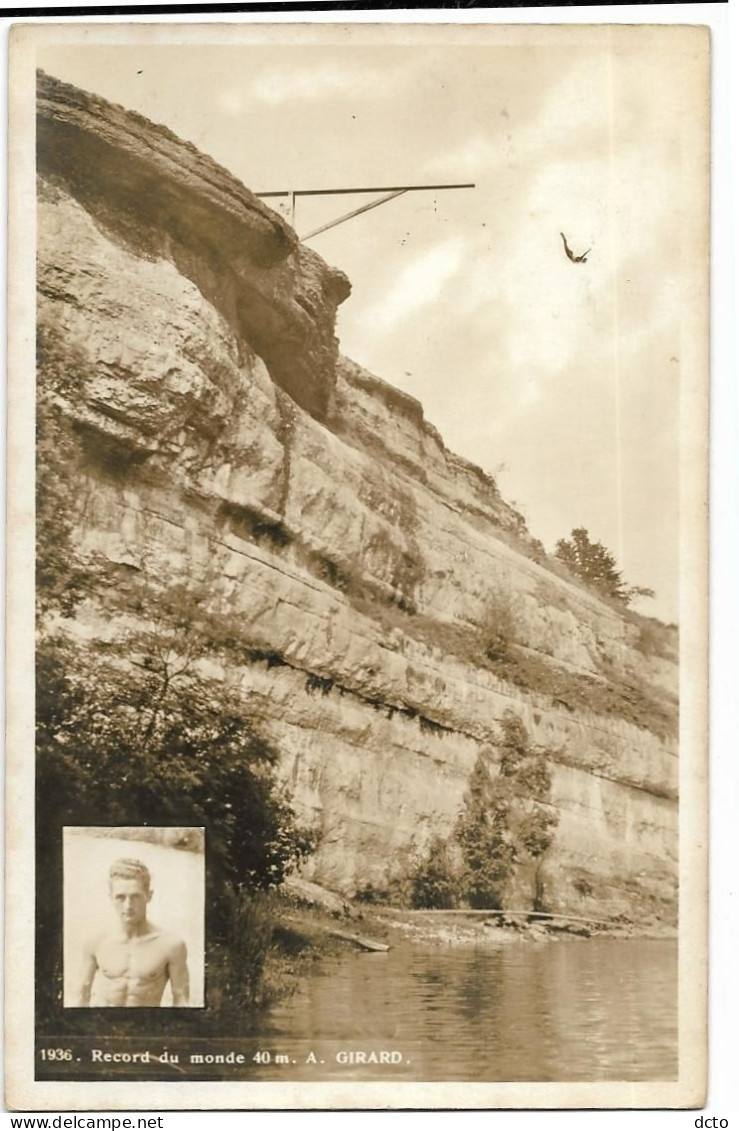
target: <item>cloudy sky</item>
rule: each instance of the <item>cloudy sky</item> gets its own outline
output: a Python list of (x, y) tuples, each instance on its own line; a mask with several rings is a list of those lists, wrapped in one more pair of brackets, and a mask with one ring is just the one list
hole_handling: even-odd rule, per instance
[[(449, 446), (490, 471), (548, 548), (580, 524), (614, 552), (628, 582), (654, 588), (658, 599), (637, 606), (666, 620), (677, 620), (678, 453), (679, 387), (684, 375), (685, 259), (687, 207), (700, 176), (689, 159), (702, 135), (701, 96), (695, 61), (702, 44), (679, 39), (681, 29), (524, 28), (467, 30), (465, 43), (436, 29), (421, 42), (394, 42), (333, 31), (327, 43), (269, 43), (233, 45), (88, 45), (45, 47), (37, 62), (50, 73), (164, 123), (229, 169), (255, 191), (473, 181), (475, 190), (409, 194), (310, 240), (308, 244), (351, 277), (354, 292), (340, 312), (339, 334), (343, 353), (418, 398)], [(295, 225), (301, 234), (371, 199), (351, 196), (300, 201)], [(560, 231), (577, 253), (592, 248), (586, 264), (571, 264), (564, 254)]]

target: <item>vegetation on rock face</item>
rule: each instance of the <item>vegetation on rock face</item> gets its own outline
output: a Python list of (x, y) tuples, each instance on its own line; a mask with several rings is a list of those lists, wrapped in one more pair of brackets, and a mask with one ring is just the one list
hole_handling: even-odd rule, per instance
[(511, 647), (519, 641), (518, 619), (511, 594), (500, 588), (491, 593), (488, 603), (488, 614), (480, 629), (484, 644), (484, 656), (493, 663), (507, 659), (510, 655)]
[[(409, 615), (407, 610), (366, 596), (360, 597), (350, 588), (345, 592), (357, 612), (378, 620), (387, 633), (399, 631), (430, 648), (435, 648), (474, 666), (492, 671), (500, 680), (547, 698), (555, 705), (572, 712), (581, 711), (620, 718), (660, 736), (676, 734), (676, 704), (672, 698), (640, 680), (630, 678), (602, 662), (599, 674), (574, 671), (552, 662), (539, 652), (525, 645), (516, 603), (500, 586), (490, 596), (487, 618), (480, 625), (466, 625), (434, 619), (422, 613)], [(655, 639), (653, 654), (674, 658), (669, 643), (671, 629), (655, 621), (649, 635)], [(623, 607), (623, 615), (640, 628), (648, 619)], [(640, 637), (636, 646), (648, 655)]]
[(612, 715), (661, 736), (677, 734), (677, 721), (674, 700), (665, 695), (661, 696), (649, 687), (645, 687), (637, 680), (628, 678), (602, 661), (600, 676), (571, 671), (547, 662), (536, 653), (511, 644), (504, 655), (487, 656), (491, 670), (506, 682), (549, 698), (553, 704), (572, 712), (581, 711), (606, 716)]
[(38, 384), (36, 410), (36, 520), (38, 539), (36, 563), (36, 619), (42, 619), (48, 614), (71, 615), (84, 595), (90, 580), (89, 564), (81, 560), (75, 551), (72, 534), (72, 515), (75, 496), (75, 469), (79, 453), (78, 443), (63, 410), (64, 398), (72, 393), (84, 361), (76, 351), (65, 352), (58, 331), (47, 328), (39, 333), (37, 345), (37, 365), (45, 379)]
[(617, 567), (616, 559), (601, 543), (592, 541), (586, 529), (581, 527), (572, 530), (570, 539), (560, 539), (556, 545), (556, 555), (574, 575), (580, 578), (606, 597), (626, 606), (636, 597), (654, 597), (654, 592), (650, 589), (627, 585)]
[(559, 816), (549, 808), (551, 781), (545, 751), (532, 746), (523, 723), (514, 712), (507, 712), (501, 721), (502, 732), (497, 762), (490, 751), (481, 753), (470, 777), (465, 803), (449, 843), (437, 837), (431, 841), (426, 857), (417, 865), (411, 876), (413, 906), (447, 908), (458, 906), (462, 900), (473, 908), (494, 909), (503, 906), (506, 887), (519, 865), (528, 860), (540, 859), (551, 845)]
[[(478, 648), (483, 645), (477, 662), (489, 668), (501, 679), (510, 684), (549, 698), (553, 704), (571, 711), (581, 711), (608, 716), (613, 715), (659, 735), (670, 735), (676, 732), (677, 723), (674, 702), (637, 679), (629, 677), (604, 660), (600, 661), (598, 674), (574, 671), (551, 662), (539, 652), (526, 646), (522, 621), (515, 599), (500, 587), (492, 593), (488, 605), (488, 615), (479, 630)], [(645, 654), (663, 654), (667, 630), (657, 622), (653, 625), (638, 614), (628, 613), (641, 626), (648, 625), (648, 633), (641, 628), (636, 647)], [(451, 640), (449, 651), (460, 651), (458, 641)], [(465, 656), (472, 651), (468, 645)]]

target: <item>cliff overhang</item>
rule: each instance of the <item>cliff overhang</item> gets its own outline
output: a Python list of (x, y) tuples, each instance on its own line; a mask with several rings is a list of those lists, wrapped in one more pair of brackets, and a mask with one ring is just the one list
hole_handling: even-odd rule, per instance
[(351, 293), (348, 278), (300, 243), (296, 234), (282, 218), (217, 163), (163, 127), (39, 71), (37, 91), (37, 173), (65, 187), (112, 237), (150, 257), (170, 259), (229, 321), (238, 337), (248, 341), (264, 360), (274, 381), (318, 420), (326, 415), (333, 387), (337, 345), (334, 332), (336, 308)]

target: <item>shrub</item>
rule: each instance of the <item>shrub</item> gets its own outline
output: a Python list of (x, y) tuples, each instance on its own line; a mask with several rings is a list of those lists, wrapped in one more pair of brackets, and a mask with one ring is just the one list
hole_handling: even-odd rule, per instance
[(271, 895), (263, 892), (239, 892), (233, 894), (226, 927), (219, 945), (215, 952), (216, 960), (212, 963), (209, 981), (209, 998), (224, 1019), (231, 1013), (240, 1016), (266, 1003), (269, 994), (265, 979), (265, 969), (272, 944), (276, 913)]
[(487, 612), (480, 626), (480, 632), (484, 645), (484, 653), (488, 660), (494, 662), (507, 659), (511, 649), (518, 639), (520, 634), (519, 621), (510, 592), (498, 587), (493, 591), (488, 601)]
[(385, 892), (372, 883), (366, 883), (356, 891), (354, 897), (355, 901), (369, 905), (379, 904), (385, 901)]
[(634, 646), (639, 651), (647, 658), (658, 657), (670, 660), (676, 659), (677, 645), (676, 635), (674, 626), (667, 626), (653, 618), (644, 618), (634, 614), (638, 630), (638, 634)]
[(528, 551), (527, 555), (534, 561), (539, 564), (546, 562), (547, 556), (546, 548), (540, 539), (532, 538), (528, 546)]
[(432, 908), (447, 909), (457, 906), (459, 883), (458, 871), (453, 864), (447, 843), (441, 837), (435, 836), (430, 843), (425, 858), (418, 863), (411, 874), (411, 905), (415, 908)]

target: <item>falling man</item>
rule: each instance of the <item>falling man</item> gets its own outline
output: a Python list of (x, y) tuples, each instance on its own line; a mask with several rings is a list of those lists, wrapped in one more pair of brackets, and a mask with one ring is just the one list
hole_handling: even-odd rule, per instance
[(153, 894), (149, 869), (140, 860), (124, 858), (111, 864), (109, 875), (109, 894), (118, 921), (116, 927), (90, 940), (84, 950), (81, 982), (77, 1006), (90, 1006), (93, 982), (97, 975), (95, 1004), (105, 1007), (145, 1007), (160, 1006), (167, 982), (171, 984), (173, 1006), (189, 1006), (189, 975), (185, 941), (153, 925), (146, 916)]

